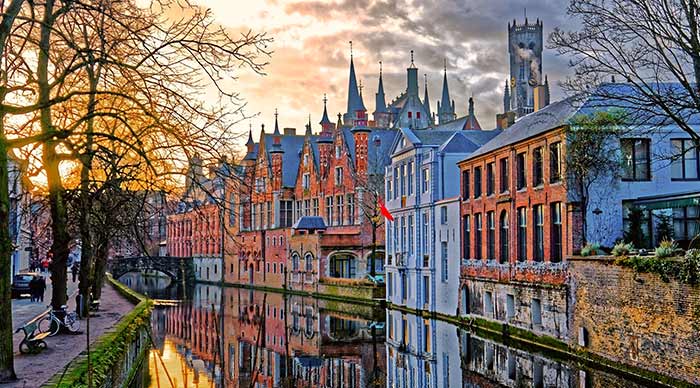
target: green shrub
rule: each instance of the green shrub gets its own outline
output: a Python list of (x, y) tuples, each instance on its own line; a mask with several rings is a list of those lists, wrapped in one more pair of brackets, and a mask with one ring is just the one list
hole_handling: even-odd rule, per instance
[[(675, 279), (682, 283), (694, 285), (700, 283), (700, 249), (690, 249), (681, 260), (656, 257), (642, 257), (638, 256), (630, 257), (621, 257), (616, 260), (616, 264), (634, 269), (637, 273), (654, 273), (659, 275), (662, 281), (667, 282), (671, 279)], [(669, 250), (668, 244), (663, 249)]]
[(630, 253), (634, 248), (631, 243), (626, 243), (623, 241), (618, 243), (613, 247), (612, 251), (612, 255), (616, 257), (628, 256)]
[(656, 237), (657, 241), (673, 240), (674, 236), (674, 231), (672, 219), (669, 215), (662, 214), (657, 215), (658, 221), (656, 228)]
[(598, 243), (589, 243), (581, 249), (581, 256), (587, 257), (588, 256), (593, 256), (603, 254), (603, 252)]
[(700, 249), (689, 249), (686, 253), (680, 265), (678, 276), (681, 281), (685, 283), (692, 284), (696, 284), (700, 282)]
[(673, 257), (678, 249), (678, 246), (676, 242), (672, 240), (663, 240), (660, 244), (655, 250), (655, 256), (658, 258), (666, 258)]

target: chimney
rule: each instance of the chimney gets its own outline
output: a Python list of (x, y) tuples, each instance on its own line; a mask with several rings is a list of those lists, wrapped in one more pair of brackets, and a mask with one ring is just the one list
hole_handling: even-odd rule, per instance
[(504, 129), (508, 128), (514, 124), (515, 120), (515, 112), (511, 111), (499, 114), (496, 115), (496, 121), (497, 129)]
[(296, 128), (284, 128), (283, 131), (284, 136), (295, 136), (296, 134)]

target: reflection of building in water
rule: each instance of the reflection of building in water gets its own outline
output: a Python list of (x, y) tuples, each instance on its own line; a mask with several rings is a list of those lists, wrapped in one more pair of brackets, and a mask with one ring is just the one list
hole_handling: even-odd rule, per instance
[[(383, 339), (382, 327), (372, 329), (368, 321), (354, 317), (341, 315), (323, 309), (324, 302), (315, 299), (231, 288), (225, 288), (224, 292), (225, 320), (224, 329), (225, 387), (246, 387), (252, 384), (262, 387), (294, 386), (347, 387), (365, 387), (375, 369), (374, 361), (378, 370), (385, 370), (384, 356), (379, 352)], [(373, 334), (376, 341), (377, 356), (373, 357)]]
[(426, 387), (452, 387), (461, 385), (462, 377), (459, 372), (460, 361), (458, 356), (459, 352), (459, 344), (456, 327), (445, 322), (404, 313), (394, 310), (387, 310), (387, 386), (392, 387), (421, 388)]

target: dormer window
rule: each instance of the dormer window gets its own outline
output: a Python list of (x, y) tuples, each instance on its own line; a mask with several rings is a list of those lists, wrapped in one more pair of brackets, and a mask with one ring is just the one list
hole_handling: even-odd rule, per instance
[(411, 119), (412, 117), (412, 112), (409, 111), (408, 114), (408, 118)]
[(305, 167), (308, 166), (309, 155), (308, 154), (304, 154), (303, 157), (303, 164)]
[(416, 118), (419, 119), (421, 118), (421, 112), (416, 112)]
[(338, 145), (336, 145), (335, 148), (335, 155), (336, 159), (339, 159), (341, 156), (341, 147)]

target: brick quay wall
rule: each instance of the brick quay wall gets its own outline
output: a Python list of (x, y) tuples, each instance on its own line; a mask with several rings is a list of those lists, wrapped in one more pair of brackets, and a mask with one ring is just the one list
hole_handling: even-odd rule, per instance
[(616, 265), (612, 258), (574, 258), (569, 260), (570, 292), (572, 306), (569, 344), (617, 362), (652, 371), (700, 385), (700, 286), (692, 286), (673, 281), (663, 282), (658, 274), (638, 274), (632, 269)]

